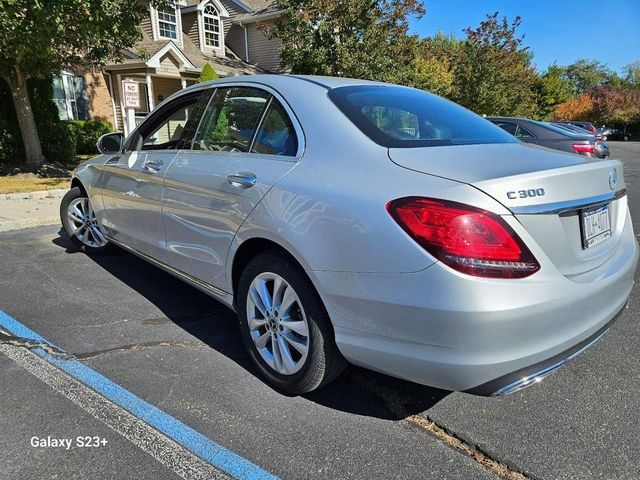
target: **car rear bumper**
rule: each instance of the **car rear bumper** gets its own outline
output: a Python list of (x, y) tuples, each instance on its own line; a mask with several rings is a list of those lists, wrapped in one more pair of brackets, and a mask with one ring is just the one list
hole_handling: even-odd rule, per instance
[(624, 309), (631, 291), (638, 255), (638, 246), (630, 227), (624, 234), (616, 251), (605, 263), (581, 279), (570, 279), (557, 272), (541, 271), (528, 278), (516, 280), (481, 279), (460, 274), (439, 263), (414, 274), (365, 274), (338, 272), (312, 272), (333, 322), (338, 346), (345, 357), (354, 364), (419, 383), (450, 390), (492, 394), (525, 376), (543, 376), (544, 370), (569, 357), (603, 333), (610, 323)]
[(486, 383), (468, 390), (467, 393), (484, 396), (503, 396), (511, 394), (539, 383), (545, 378), (549, 376), (570, 361), (578, 356), (600, 340), (607, 332), (628, 306), (628, 302), (612, 319), (599, 330), (587, 338), (566, 351), (537, 364), (529, 366)]

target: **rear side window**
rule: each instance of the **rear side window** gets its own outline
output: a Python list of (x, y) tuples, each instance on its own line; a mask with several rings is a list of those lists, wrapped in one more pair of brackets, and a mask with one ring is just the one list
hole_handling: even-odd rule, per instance
[(361, 85), (335, 88), (329, 92), (329, 97), (344, 114), (364, 133), (375, 142), (386, 147), (421, 147), (445, 145), (459, 145), (493, 143), (517, 143), (516, 139), (495, 125), (461, 106), (437, 96), (420, 90), (394, 86), (367, 86)]
[(234, 87), (232, 88), (222, 88), (217, 90), (202, 120), (194, 141), (193, 149), (199, 150), (248, 152), (257, 127), (270, 98), (270, 93), (258, 89), (245, 87)]
[(252, 147), (252, 152), (275, 155), (292, 156), (296, 155), (298, 148), (298, 142), (294, 127), (291, 122), (287, 113), (279, 102), (274, 97), (270, 104)]

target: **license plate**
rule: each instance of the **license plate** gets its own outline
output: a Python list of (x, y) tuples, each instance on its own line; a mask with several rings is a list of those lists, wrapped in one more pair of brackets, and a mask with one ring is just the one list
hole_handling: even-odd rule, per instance
[(591, 248), (611, 237), (611, 226), (609, 208), (609, 204), (593, 208), (581, 210), (580, 213), (583, 245), (583, 249)]

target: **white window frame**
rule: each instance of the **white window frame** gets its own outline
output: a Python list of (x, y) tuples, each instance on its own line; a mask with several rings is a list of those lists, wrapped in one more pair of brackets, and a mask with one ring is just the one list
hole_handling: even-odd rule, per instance
[[(221, 32), (222, 28), (220, 14), (214, 5), (210, 2), (205, 5), (203, 12), (203, 20), (204, 46), (207, 48), (211, 48), (220, 49), (222, 37)], [(217, 45), (208, 43), (208, 38), (207, 34), (213, 35), (214, 42), (217, 42)], [(207, 20), (211, 20), (214, 27), (208, 28)], [(216, 13), (211, 13), (206, 10), (211, 9)], [(217, 33), (215, 30), (215, 25), (217, 25)]]
[[(183, 46), (182, 36), (183, 34), (182, 30), (181, 11), (178, 2), (174, 2), (173, 5), (175, 19), (175, 23), (172, 22), (165, 19), (160, 19), (160, 13), (164, 13), (151, 5), (150, 6), (151, 19), (153, 38), (155, 40), (169, 40), (177, 43), (181, 49)], [(160, 21), (175, 26), (176, 30), (176, 38), (167, 37), (161, 34), (160, 29)]]
[[(161, 19), (161, 15), (169, 16), (172, 15), (170, 11), (164, 11), (158, 10), (157, 15), (157, 22), (158, 34), (160, 38), (172, 40), (178, 40), (178, 34), (179, 36), (178, 27), (178, 13), (176, 8), (174, 5), (173, 13), (174, 21), (169, 20), (165, 17)], [(167, 36), (162, 34), (162, 24), (171, 25), (175, 26), (175, 37)], [(164, 30), (167, 30), (166, 26)]]
[(90, 119), (90, 113), (89, 111), (86, 119), (79, 119), (78, 102), (78, 92), (75, 82), (76, 78), (81, 78), (85, 83), (85, 90), (86, 88), (86, 80), (82, 76), (66, 71), (61, 71), (56, 77), (61, 81), (61, 87), (64, 98), (54, 100), (64, 101), (64, 109), (66, 112), (66, 118), (62, 118), (60, 108), (60, 106), (57, 101), (55, 102), (58, 109), (60, 118), (64, 120), (86, 120)]
[[(221, 9), (217, 2), (209, 1), (200, 6), (198, 10), (198, 24), (200, 45), (200, 49), (204, 52), (214, 52), (219, 56), (225, 56), (225, 51), (224, 26), (223, 17), (227, 17), (227, 12)], [(218, 23), (218, 27), (219, 31), (217, 33), (219, 46), (207, 45), (207, 33), (216, 34), (213, 30), (207, 30), (205, 20), (205, 18), (211, 18)], [(214, 8), (216, 15), (205, 13), (208, 7)]]

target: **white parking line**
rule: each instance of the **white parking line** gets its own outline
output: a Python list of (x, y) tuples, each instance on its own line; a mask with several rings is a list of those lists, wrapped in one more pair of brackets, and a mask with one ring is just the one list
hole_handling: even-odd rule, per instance
[[(151, 434), (160, 435), (173, 446), (180, 448), (168, 457), (170, 462), (165, 462), (165, 456), (158, 457), (154, 454), (153, 443), (143, 442), (151, 451), (134, 441), (145, 437), (137, 434), (130, 438), (118, 428), (119, 422), (108, 422), (109, 415), (101, 415), (100, 420), (132, 441), (185, 478), (220, 478), (226, 474), (228, 478), (236, 478), (240, 480), (277, 480), (277, 477), (208, 438), (92, 369), (70, 356), (29, 328), (0, 310), (0, 326), (10, 338), (0, 343), (3, 346), (24, 349), (33, 354), (49, 367), (55, 367), (61, 378), (73, 381), (89, 388), (90, 393), (97, 394), (101, 402), (116, 408), (119, 416), (125, 413), (142, 422), (142, 427)], [(202, 469), (193, 467), (203, 462), (213, 472), (201, 476)], [(61, 392), (86, 409), (84, 405), (77, 402), (80, 397), (70, 396), (73, 391), (68, 389)], [(190, 455), (188, 463), (173, 465), (184, 457), (185, 451)], [(37, 376), (42, 375), (42, 369), (31, 368), (30, 372)], [(95, 416), (104, 410), (86, 410)], [(51, 384), (55, 388), (61, 384), (59, 379)], [(24, 362), (31, 357), (16, 356)], [(51, 380), (51, 371), (45, 369)], [(32, 362), (25, 365), (40, 365)], [(93, 402), (86, 405), (95, 405), (95, 398)], [(135, 432), (141, 432), (140, 428)]]
[(186, 479), (226, 479), (231, 478), (130, 413), (100, 395), (47, 362), (32, 352), (22, 347), (6, 344), (0, 344), (0, 352), (5, 355), (83, 409), (156, 459), (177, 474)]

